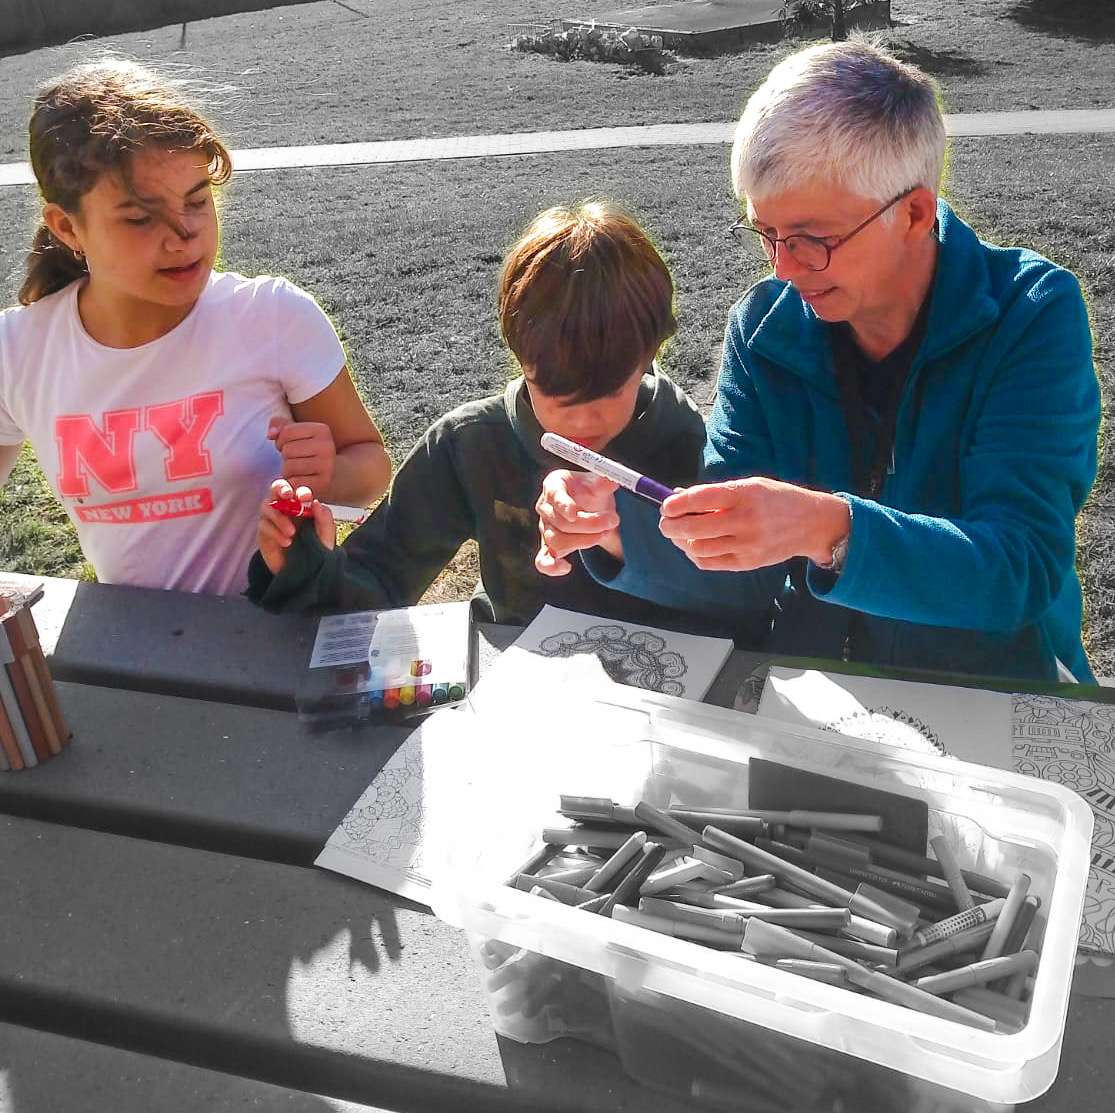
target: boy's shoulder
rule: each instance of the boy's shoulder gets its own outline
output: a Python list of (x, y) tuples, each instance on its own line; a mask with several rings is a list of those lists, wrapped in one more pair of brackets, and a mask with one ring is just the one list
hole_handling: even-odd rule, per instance
[(435, 441), (464, 438), (476, 435), (490, 436), (493, 430), (501, 426), (511, 430), (502, 395), (492, 395), (460, 404), (434, 421), (427, 431), (425, 439)]

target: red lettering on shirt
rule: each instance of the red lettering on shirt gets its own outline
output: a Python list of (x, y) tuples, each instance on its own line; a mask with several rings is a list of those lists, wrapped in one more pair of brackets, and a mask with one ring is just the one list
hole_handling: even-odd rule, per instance
[(170, 451), (164, 462), (166, 481), (176, 481), (211, 475), (213, 470), (210, 453), (203, 448), (203, 440), (223, 411), (223, 390), (198, 394), (177, 401), (145, 407), (144, 416), (145, 427), (153, 432)]
[(108, 524), (140, 524), (194, 515), (212, 513), (214, 505), (211, 490), (207, 488), (201, 488), (162, 497), (143, 498), (95, 506), (81, 505), (72, 508), (80, 521)]
[(140, 427), (141, 411), (137, 408), (110, 412), (103, 415), (104, 433), (99, 429), (88, 414), (59, 416), (55, 421), (55, 438), (58, 445), (60, 469), (57, 478), (60, 494), (65, 497), (85, 497), (90, 493), (89, 480), (90, 474), (106, 491), (123, 492), (138, 489), (133, 450), (134, 435)]

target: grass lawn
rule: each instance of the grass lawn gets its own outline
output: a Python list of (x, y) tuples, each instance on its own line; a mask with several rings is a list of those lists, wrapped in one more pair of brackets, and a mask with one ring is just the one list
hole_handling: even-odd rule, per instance
[[(738, 212), (727, 181), (727, 146), (590, 152), (254, 174), (236, 177), (224, 193), (223, 260), (230, 269), (285, 274), (319, 296), (342, 332), (358, 382), (397, 459), (434, 417), (461, 401), (498, 389), (511, 372), (494, 320), (493, 293), (501, 254), (539, 207), (593, 195), (618, 199), (639, 215), (675, 271), (680, 332), (663, 359), (671, 375), (703, 402), (711, 395), (726, 312), (756, 273), (723, 229)], [(318, 3), (190, 25), (185, 54), (176, 54), (178, 28), (112, 40), (144, 58), (183, 60), (241, 88), (226, 100), (234, 146), (729, 118), (785, 47), (766, 47), (720, 58), (688, 60), (682, 73), (660, 78), (630, 76), (617, 67), (511, 55), (499, 46), (508, 22), (538, 14), (493, 0), (346, 1), (346, 6)], [(1108, 135), (958, 139), (952, 146), (946, 194), (983, 235), (998, 242), (1027, 244), (1073, 268), (1089, 293), (1099, 369), (1109, 398), (1115, 369), (1115, 239), (1098, 202), (1115, 176), (1115, 149)], [(1090, 36), (1059, 40), (1019, 20), (1041, 7), (988, 0), (894, 0), (891, 43), (940, 76), (949, 110), (1109, 106), (1111, 42), (1098, 15)], [(1087, 595), (1089, 644), (1097, 671), (1115, 674), (1115, 561), (1112, 557), (1112, 467), (1108, 461), (1081, 527), (1081, 561)], [(30, 517), (59, 531), (39, 539), (0, 530), (0, 564), (66, 575), (80, 567), (61, 513), (41, 498), (41, 478), (28, 460), (0, 495), (2, 521)], [(75, 51), (59, 48), (0, 60), (0, 156), (23, 158), (21, 98), (38, 79), (65, 64)], [(36, 206), (32, 190), (8, 188), (0, 191), (0, 297), (12, 301)], [(437, 586), (440, 595), (456, 593), (476, 577), (467, 553), (461, 569)], [(623, 5), (583, 2), (568, 11), (582, 15)]]
[[(586, 62), (558, 63), (544, 56), (507, 51), (510, 24), (561, 17), (587, 17), (646, 4), (646, 0), (568, 0), (564, 3), (516, 0), (325, 0), (189, 24), (183, 51), (180, 26), (0, 58), (0, 158), (22, 158), (28, 96), (37, 83), (104, 42), (146, 59), (172, 64), (215, 88), (211, 99), (225, 131), (237, 147), (540, 130), (626, 124), (719, 120), (737, 118), (749, 93), (791, 45), (774, 44), (713, 58), (688, 58), (682, 71), (662, 78), (629, 72), (624, 67)], [(1112, 46), (1115, 24), (1110, 0), (891, 0), (895, 26), (885, 37), (895, 49), (941, 79), (948, 111), (1108, 106), (1111, 102)], [(1082, 14), (1071, 36), (1056, 36), (1042, 20)]]

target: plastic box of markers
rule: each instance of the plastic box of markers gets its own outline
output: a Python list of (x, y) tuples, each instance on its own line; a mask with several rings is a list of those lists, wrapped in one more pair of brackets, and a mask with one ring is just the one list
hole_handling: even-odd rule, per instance
[(302, 726), (310, 732), (327, 731), (371, 724), (403, 724), (466, 699), (470, 685), (472, 632), (467, 601), (360, 613), (362, 638), (368, 644), (364, 658), (308, 668), (299, 683), (294, 699)]
[[(754, 1113), (1002, 1113), (1045, 1092), (1056, 1077), (1090, 857), (1091, 813), (1080, 797), (1062, 786), (1004, 771), (658, 696), (646, 726), (646, 772), (640, 797), (662, 807), (746, 809), (751, 758), (776, 760), (801, 769), (926, 802), (931, 827), (947, 835), (963, 868), (997, 878), (1027, 873), (1040, 904), (1027, 944), (1040, 952), (1025, 1025), (1015, 1031), (986, 1031), (759, 963), (540, 897), (507, 885), (506, 845), (515, 841), (509, 823), (492, 832), (490, 846), (461, 846), (448, 863), (453, 881), (435, 889), (435, 911), (466, 929), (496, 1032), (526, 1044), (572, 1036), (615, 1052), (628, 1076), (708, 1109)], [(592, 769), (586, 766), (572, 784), (554, 785), (554, 808), (561, 792), (592, 793)], [(538, 849), (542, 827), (554, 821), (553, 814), (541, 818), (526, 849)]]

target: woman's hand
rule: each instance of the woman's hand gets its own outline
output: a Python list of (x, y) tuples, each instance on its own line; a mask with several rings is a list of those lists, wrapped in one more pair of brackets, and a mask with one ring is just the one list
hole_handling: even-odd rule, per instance
[(566, 557), (575, 551), (601, 546), (618, 560), (623, 561), (623, 552), (618, 529), (620, 520), (616, 508), (614, 495), (618, 484), (598, 476), (561, 469), (551, 472), (543, 481), (542, 492), (536, 504), (539, 521), (540, 547), (535, 559), (535, 567), (542, 574), (555, 577), (567, 574), (572, 566)]
[(285, 479), (277, 479), (272, 483), (270, 497), (262, 504), (258, 535), (258, 544), (261, 555), (273, 575), (278, 575), (285, 565), (287, 552), (298, 528), (298, 520), (272, 506), (272, 500), (296, 500), (304, 506), (310, 507), (316, 534), (326, 548), (332, 549), (336, 542), (336, 529), (331, 511), (313, 496), (312, 490), (307, 486), (301, 486), (296, 489)]
[(678, 546), (698, 568), (713, 571), (745, 571), (773, 565), (801, 554), (822, 566), (830, 563), (833, 546), (850, 532), (851, 517), (848, 503), (841, 497), (760, 476), (688, 488), (668, 498), (662, 505), (661, 532)]

